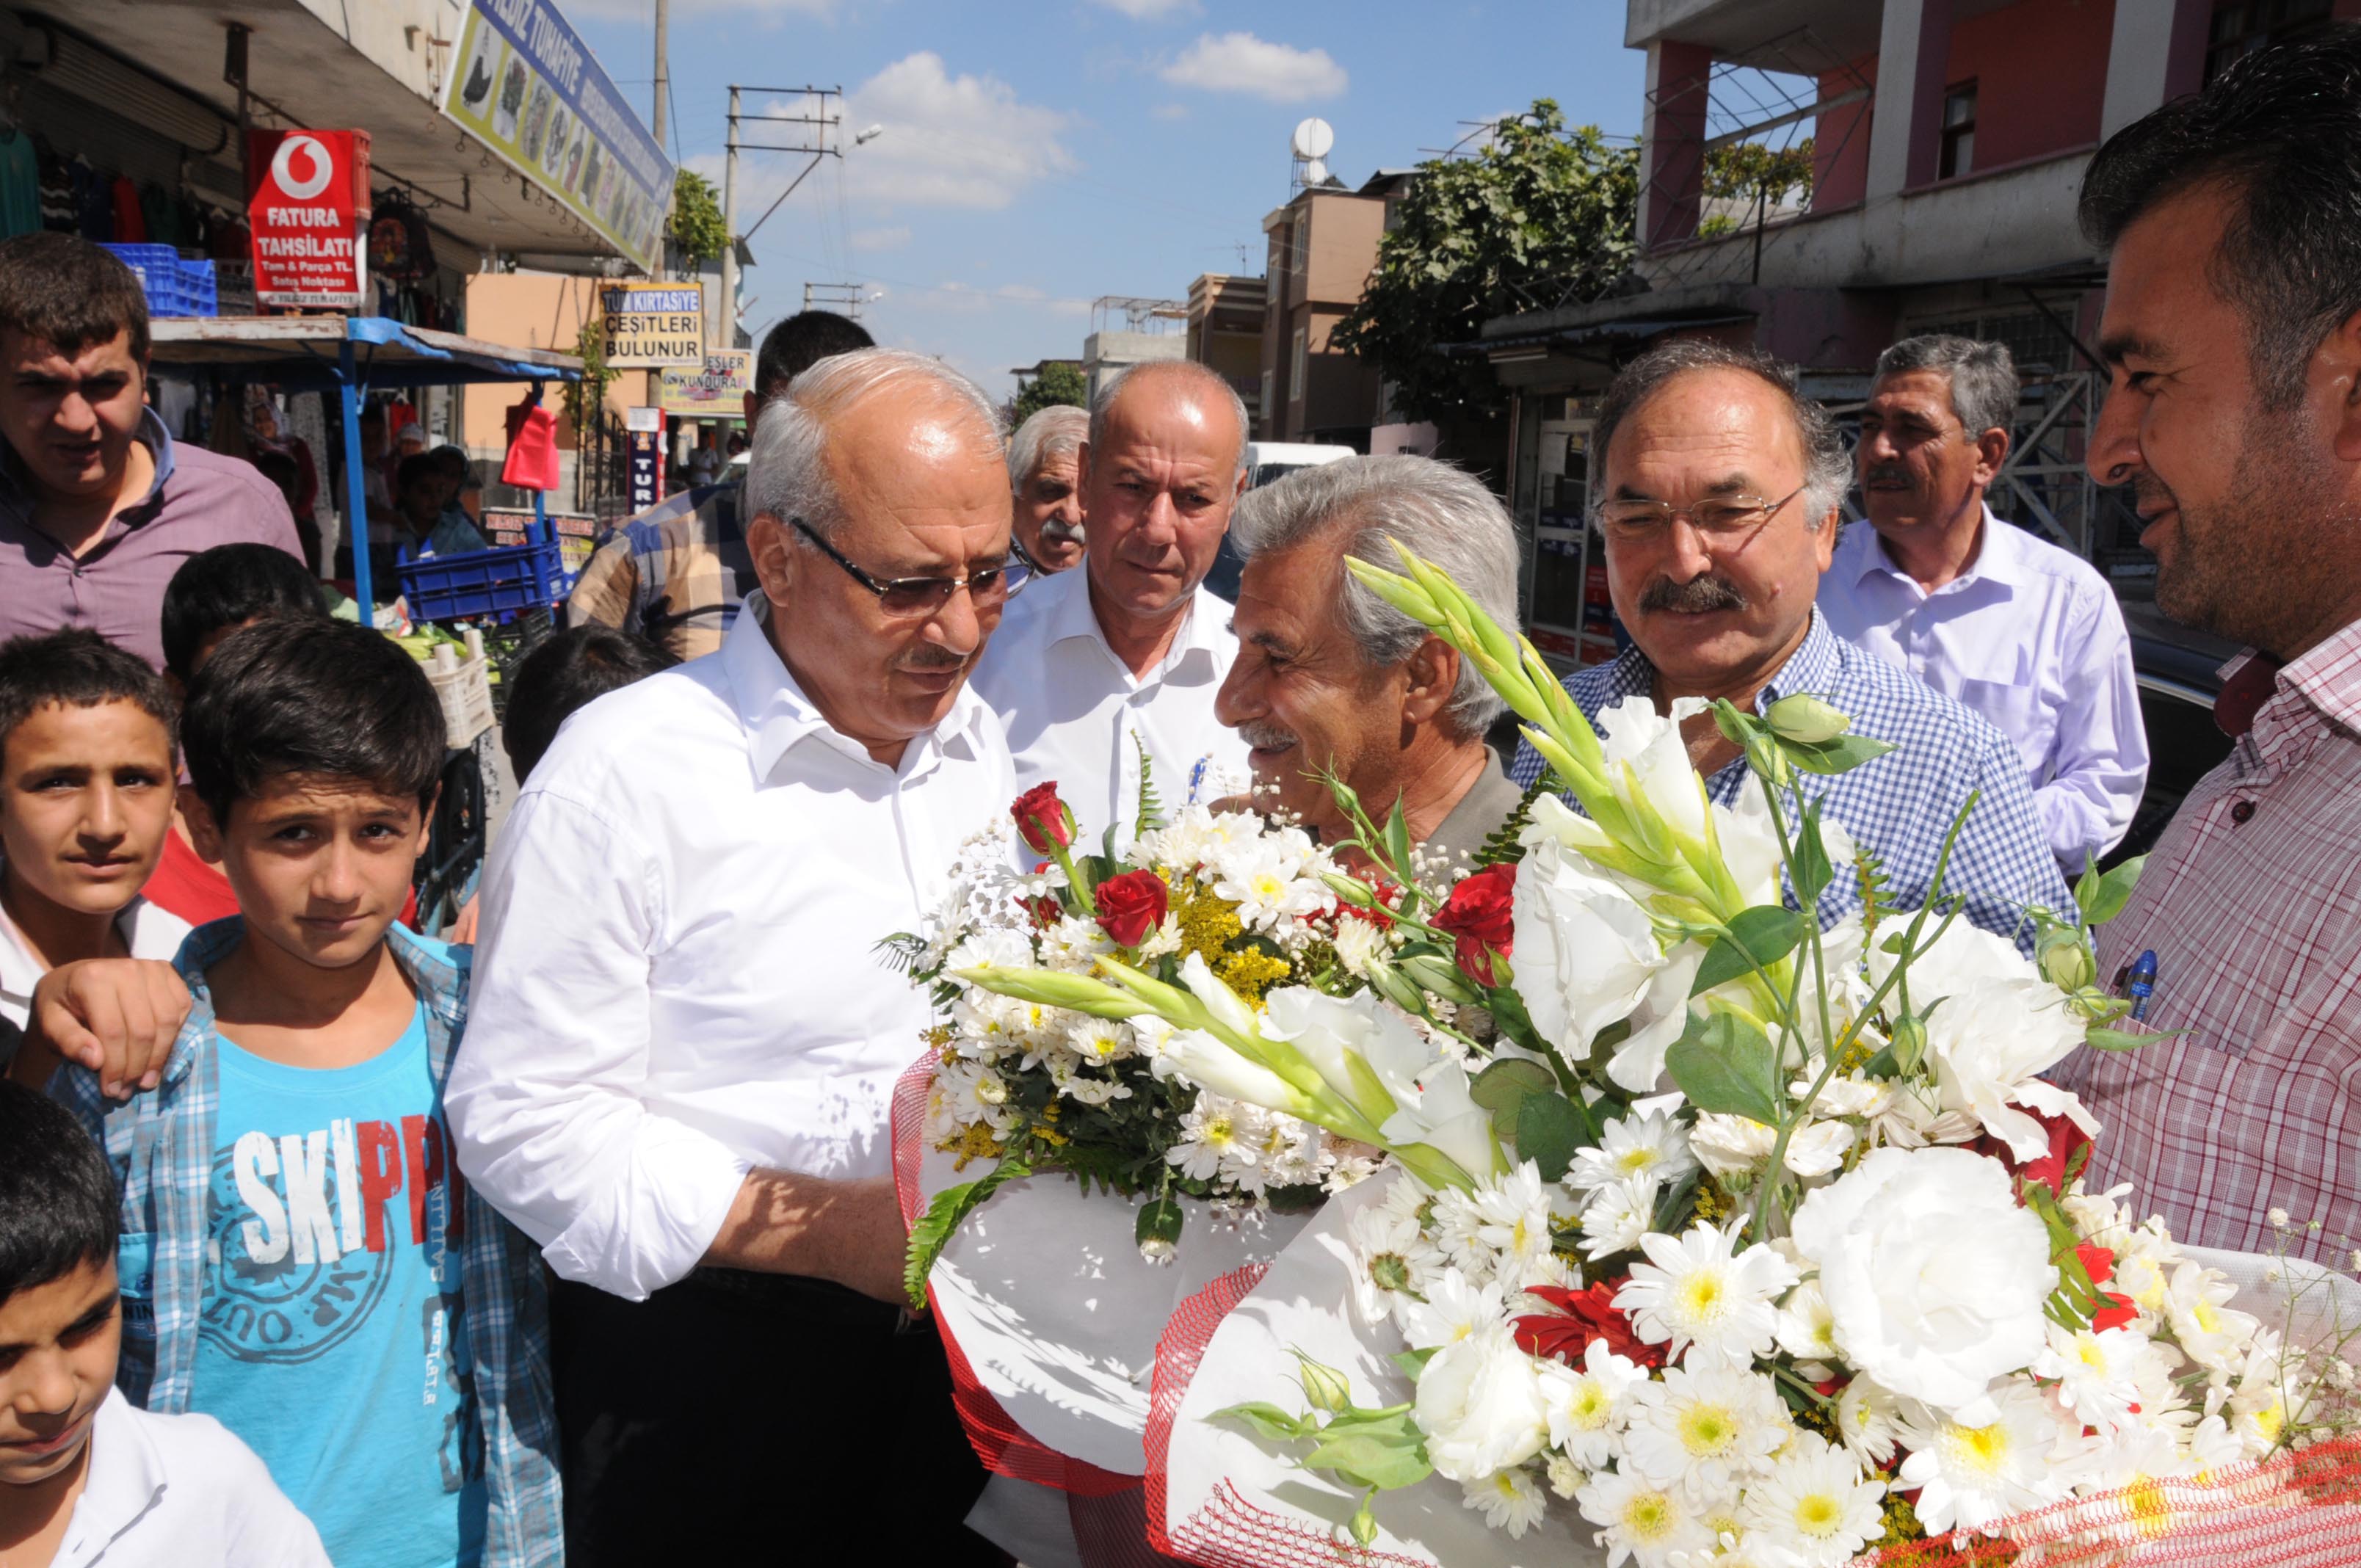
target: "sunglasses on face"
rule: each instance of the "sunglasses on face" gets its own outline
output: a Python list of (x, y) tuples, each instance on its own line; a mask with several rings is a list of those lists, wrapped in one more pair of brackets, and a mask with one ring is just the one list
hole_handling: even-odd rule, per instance
[(988, 609), (1003, 604), (1030, 580), (1033, 568), (1020, 556), (1001, 565), (971, 571), (960, 576), (922, 576), (880, 579), (855, 565), (800, 518), (792, 518), (789, 524), (860, 585), (877, 598), (885, 614), (897, 617), (930, 614), (946, 605), (958, 589), (965, 587), (977, 609)]

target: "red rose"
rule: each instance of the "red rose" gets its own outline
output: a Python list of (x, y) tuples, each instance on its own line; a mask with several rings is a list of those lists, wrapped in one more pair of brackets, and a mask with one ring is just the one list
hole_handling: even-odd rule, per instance
[(1642, 1343), (1625, 1314), (1611, 1303), (1625, 1280), (1599, 1282), (1580, 1292), (1559, 1287), (1529, 1287), (1525, 1293), (1546, 1301), (1565, 1314), (1532, 1314), (1517, 1317), (1512, 1327), (1516, 1344), (1530, 1354), (1552, 1356), (1570, 1364), (1579, 1364), (1591, 1340), (1604, 1340), (1609, 1351), (1651, 1369), (1664, 1365), (1667, 1345)]
[(1096, 887), (1096, 922), (1111, 939), (1125, 948), (1136, 948), (1161, 923), (1169, 908), (1169, 891), (1164, 882), (1153, 871), (1138, 870), (1108, 878)]
[(1431, 922), (1436, 928), (1451, 933), (1455, 938), (1455, 959), (1461, 971), (1486, 988), (1496, 984), (1493, 955), (1511, 956), (1513, 940), (1512, 894), (1517, 867), (1514, 863), (1503, 863), (1478, 870), (1459, 882)]
[(1073, 818), (1058, 795), (1056, 781), (1049, 781), (1023, 793), (1011, 806), (1011, 814), (1027, 846), (1036, 853), (1046, 855), (1073, 843), (1074, 832)]

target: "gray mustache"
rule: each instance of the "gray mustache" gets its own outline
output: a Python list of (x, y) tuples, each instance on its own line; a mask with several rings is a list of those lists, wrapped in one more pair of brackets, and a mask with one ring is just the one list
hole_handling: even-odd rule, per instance
[(1666, 578), (1659, 578), (1644, 591), (1640, 607), (1645, 611), (1671, 610), (1687, 613), (1708, 613), (1719, 610), (1746, 609), (1747, 601), (1733, 583), (1718, 574), (1707, 574), (1686, 583), (1676, 584)]
[(1250, 721), (1237, 727), (1237, 734), (1253, 749), (1279, 749), (1294, 743), (1298, 738), (1292, 732), (1275, 725), (1260, 721)]
[(1085, 541), (1085, 527), (1082, 524), (1069, 524), (1057, 518), (1043, 521), (1040, 531), (1040, 537), (1044, 543), (1052, 544), (1081, 543)]

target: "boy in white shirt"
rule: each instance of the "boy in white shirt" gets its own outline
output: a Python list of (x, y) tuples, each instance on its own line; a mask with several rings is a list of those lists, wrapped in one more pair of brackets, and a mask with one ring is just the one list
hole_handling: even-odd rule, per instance
[(66, 1108), (16, 1084), (0, 1080), (0, 1561), (14, 1568), (326, 1568), (328, 1560), (313, 1527), (280, 1492), (255, 1454), (211, 1417), (150, 1415), (114, 1389), (122, 1319), (116, 1268), (117, 1208), (110, 1168), (97, 1147)]

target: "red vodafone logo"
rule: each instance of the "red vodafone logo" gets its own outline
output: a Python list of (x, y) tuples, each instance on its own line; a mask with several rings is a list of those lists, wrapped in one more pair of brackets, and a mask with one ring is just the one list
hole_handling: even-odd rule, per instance
[[(271, 177), (286, 197), (300, 202), (318, 196), (327, 186), (335, 173), (335, 162), (327, 148), (314, 137), (295, 132), (284, 137), (271, 161)], [(299, 178), (295, 172), (300, 159), (308, 163), (308, 171)]]

